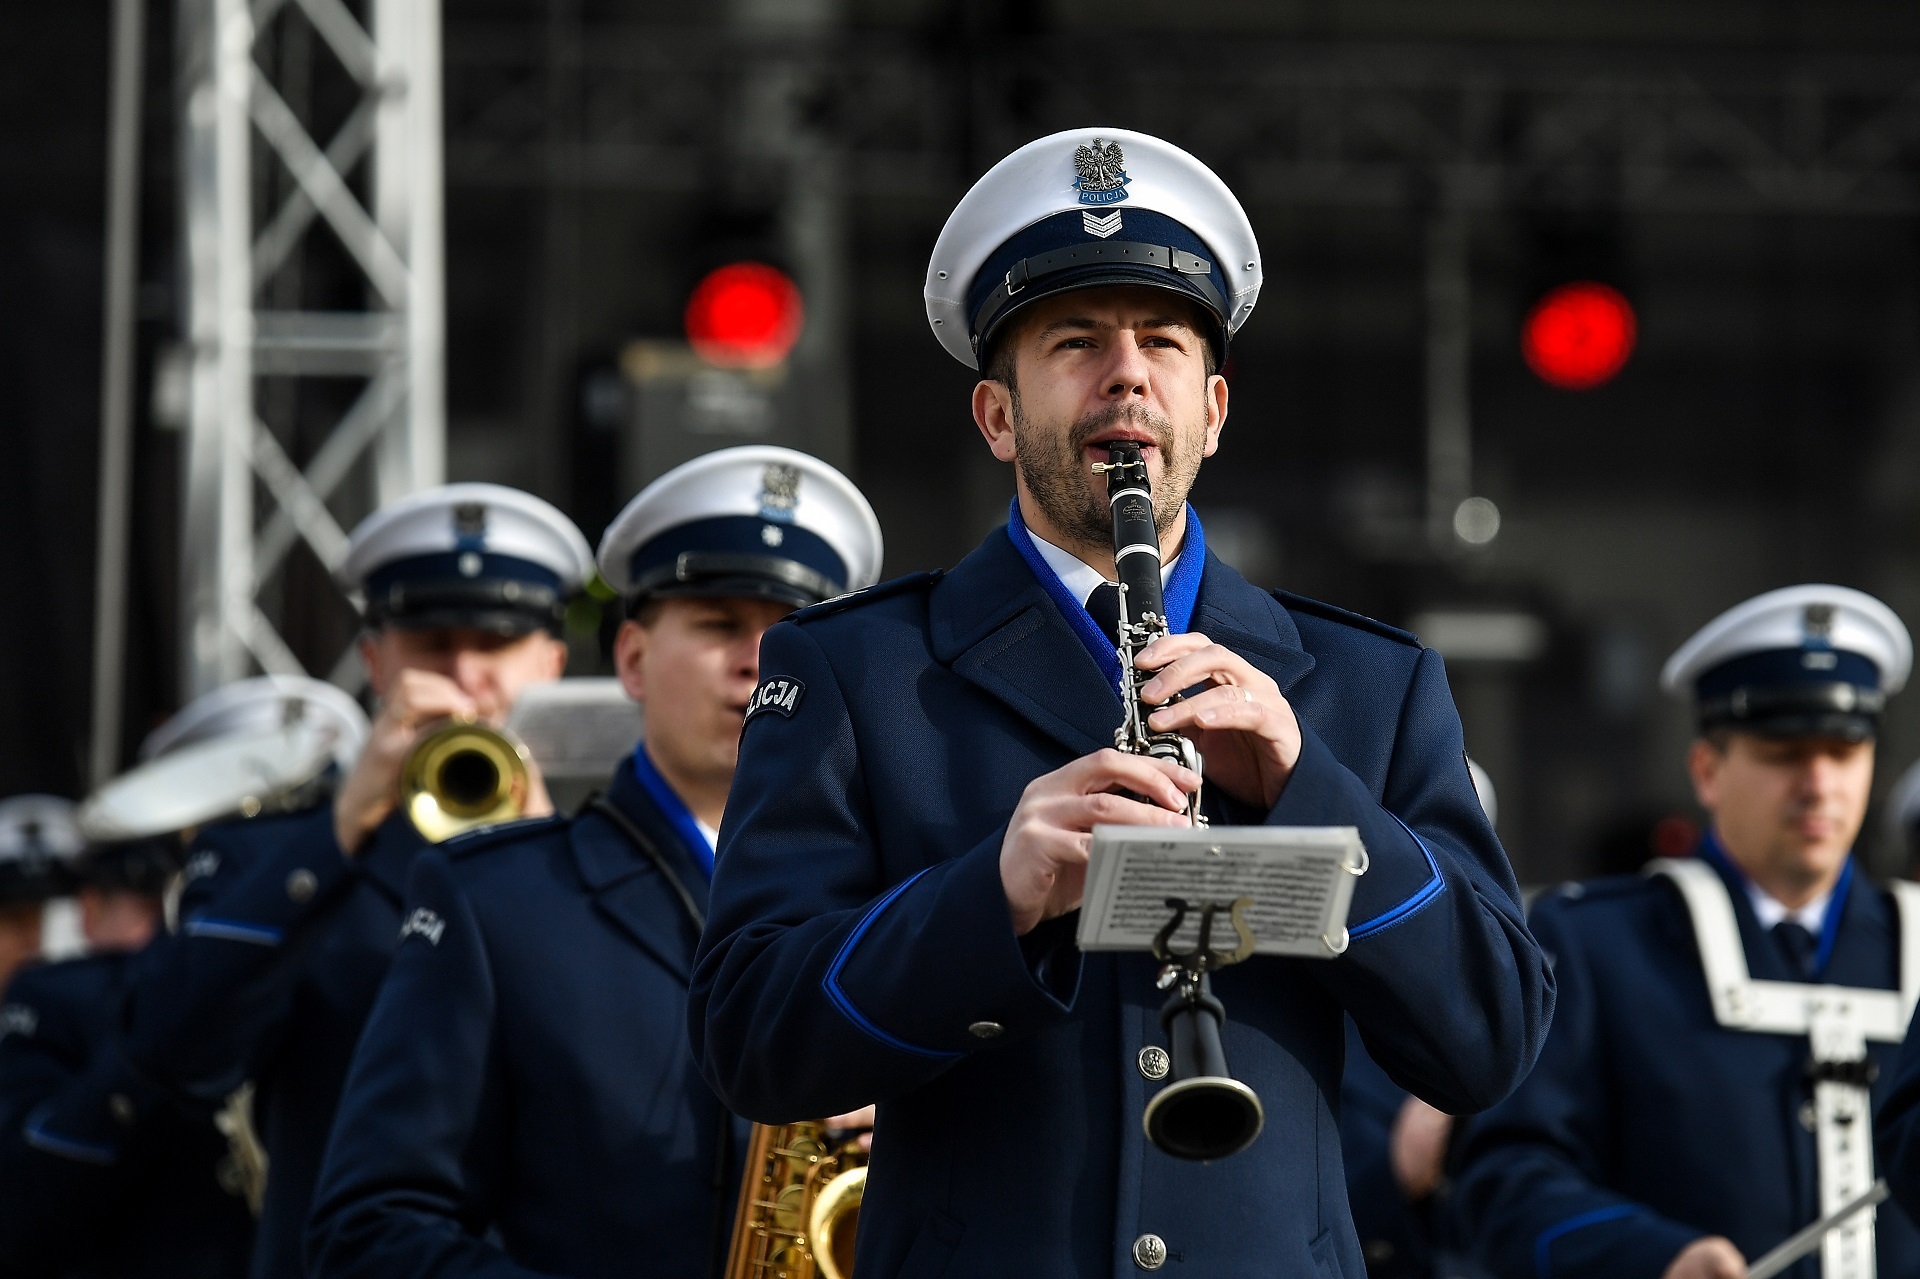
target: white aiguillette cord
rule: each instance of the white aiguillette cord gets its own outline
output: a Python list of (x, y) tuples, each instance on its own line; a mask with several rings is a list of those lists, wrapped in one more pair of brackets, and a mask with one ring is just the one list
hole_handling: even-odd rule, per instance
[(1754, 1262), (1747, 1271), (1748, 1279), (1771, 1279), (1820, 1247), (1825, 1235), (1861, 1211), (1874, 1207), (1888, 1198), (1889, 1188), (1885, 1179), (1879, 1179), (1866, 1191), (1844, 1203), (1833, 1212), (1804, 1228)]

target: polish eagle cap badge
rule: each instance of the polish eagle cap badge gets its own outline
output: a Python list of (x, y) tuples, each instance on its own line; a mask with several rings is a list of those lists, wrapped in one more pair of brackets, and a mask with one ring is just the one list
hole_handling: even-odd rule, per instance
[(1126, 186), (1131, 181), (1125, 170), (1125, 156), (1119, 143), (1096, 138), (1089, 144), (1078, 145), (1074, 153), (1074, 164), (1077, 176), (1075, 184), (1081, 203), (1099, 205), (1116, 203), (1127, 198)]

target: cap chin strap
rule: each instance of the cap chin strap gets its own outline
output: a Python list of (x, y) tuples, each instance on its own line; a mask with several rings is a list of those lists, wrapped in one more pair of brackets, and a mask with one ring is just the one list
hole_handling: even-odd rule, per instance
[(797, 561), (783, 557), (730, 553), (683, 552), (672, 563), (658, 566), (637, 578), (628, 586), (627, 597), (633, 599), (676, 585), (692, 585), (708, 580), (726, 578), (748, 578), (764, 580), (805, 592), (817, 600), (826, 600), (841, 593), (841, 586), (826, 575)]
[[(1696, 860), (1657, 859), (1644, 872), (1666, 878), (1677, 886), (1689, 911), (1716, 1020), (1721, 1026), (1744, 1031), (1809, 1037), (1821, 1216), (1831, 1213), (1873, 1185), (1871, 1064), (1866, 1055), (1866, 1042), (1901, 1043), (1920, 992), (1920, 885), (1897, 880), (1891, 884), (1900, 915), (1900, 989), (1896, 991), (1751, 979), (1727, 885), (1712, 868)], [(1823, 1279), (1874, 1279), (1876, 1272), (1874, 1213), (1862, 1211), (1828, 1233), (1821, 1248)]]
[(1212, 263), (1192, 253), (1168, 246), (1121, 241), (1074, 245), (1017, 261), (982, 305), (973, 325), (977, 336), (990, 333), (998, 316), (1024, 291), (1047, 276), (1067, 270), (1101, 264), (1158, 268), (1179, 275), (1186, 286), (1196, 290), (1212, 309), (1224, 332), (1228, 317), (1227, 302), (1211, 279)]
[(1885, 707), (1885, 693), (1844, 682), (1833, 682), (1774, 688), (1737, 687), (1726, 695), (1702, 701), (1697, 709), (1702, 727), (1736, 727), (1752, 721), (1791, 716), (1852, 715), (1876, 718)]
[(474, 613), (510, 612), (529, 615), (545, 622), (558, 620), (562, 614), (560, 593), (541, 584), (514, 579), (484, 579), (472, 581), (411, 583), (393, 583), (384, 594), (367, 600), (366, 620), (374, 626), (406, 621), (409, 616), (430, 613)]

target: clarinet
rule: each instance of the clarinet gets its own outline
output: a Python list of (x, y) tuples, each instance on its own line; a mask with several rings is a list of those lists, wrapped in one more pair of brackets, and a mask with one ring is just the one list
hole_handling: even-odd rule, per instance
[[(1162, 581), (1162, 562), (1146, 464), (1137, 443), (1121, 442), (1110, 445), (1110, 461), (1093, 465), (1094, 472), (1106, 474), (1119, 593), (1119, 620), (1116, 637), (1121, 670), (1123, 719), (1115, 734), (1115, 747), (1121, 752), (1166, 759), (1200, 774), (1203, 762), (1195, 745), (1180, 733), (1151, 731), (1146, 723), (1154, 708), (1141, 701), (1140, 688), (1152, 676), (1134, 665), (1138, 654), (1156, 640), (1169, 635)], [(1197, 788), (1188, 801), (1187, 816), (1194, 827), (1208, 824), (1200, 809), (1200, 794)]]
[[(1210, 986), (1210, 972), (1252, 956), (1255, 942), (1241, 915), (1248, 901), (1193, 903), (1169, 897), (1170, 916), (1151, 947), (1162, 966), (1157, 985), (1170, 993), (1159, 1014), (1171, 1048), (1166, 1085), (1149, 1099), (1142, 1118), (1145, 1134), (1157, 1148), (1177, 1158), (1206, 1161), (1231, 1155), (1248, 1147), (1264, 1128), (1264, 1107), (1253, 1090), (1230, 1075), (1220, 1036), (1226, 1012)], [(1146, 723), (1154, 708), (1141, 701), (1140, 688), (1152, 676), (1134, 665), (1140, 651), (1171, 631), (1165, 615), (1161, 557), (1146, 465), (1137, 442), (1111, 444), (1109, 461), (1092, 469), (1107, 476), (1120, 607), (1116, 638), (1121, 669), (1122, 722), (1115, 734), (1116, 750), (1169, 760), (1200, 774), (1203, 764), (1197, 747), (1180, 733), (1151, 731)], [(1192, 950), (1174, 951), (1170, 941), (1190, 911), (1199, 916), (1199, 938)], [(1226, 914), (1239, 944), (1232, 950), (1215, 949), (1212, 937), (1216, 916)], [(1198, 787), (1188, 799), (1186, 816), (1194, 827), (1205, 827)]]

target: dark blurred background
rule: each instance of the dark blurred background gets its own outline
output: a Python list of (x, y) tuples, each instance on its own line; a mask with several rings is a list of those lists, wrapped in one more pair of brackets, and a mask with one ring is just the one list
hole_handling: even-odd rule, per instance
[[(718, 0), (704, 8), (633, 0), (444, 0), (446, 477), (521, 484), (572, 513), (592, 540), (638, 484), (691, 452), (764, 437), (799, 443), (848, 468), (881, 513), (889, 575), (953, 562), (1003, 517), (1011, 479), (985, 455), (966, 411), (972, 376), (930, 338), (919, 297), (928, 251), (948, 211), (975, 176), (1016, 145), (1059, 128), (1110, 125), (1163, 134), (1214, 166), (1246, 203), (1266, 257), (1266, 292), (1233, 355), (1230, 429), (1194, 495), (1214, 545), (1257, 579), (1417, 629), (1447, 656), (1471, 751), (1499, 786), (1501, 831), (1525, 881), (1632, 866), (1684, 833), (1686, 713), (1657, 693), (1660, 663), (1695, 626), (1751, 593), (1804, 580), (1845, 582), (1920, 617), (1920, 7), (1891, 0), (1456, 0), (1241, 0), (1166, 7), (1123, 0)], [(0, 421), (0, 791), (80, 792), (88, 777), (110, 48), (107, 5), (0, 5)], [(146, 7), (125, 703), (117, 759), (181, 701), (198, 677), (182, 640), (186, 263), (181, 158), (198, 0)], [(774, 262), (800, 283), (808, 325), (788, 362), (760, 373), (707, 370), (685, 350), (681, 313), (704, 272), (736, 258)], [(1583, 391), (1552, 387), (1521, 356), (1529, 309), (1569, 281), (1607, 283), (1632, 305), (1638, 342), (1618, 376)], [(321, 3), (255, 4), (254, 64), (320, 145), (339, 133), (360, 101)], [(326, 674), (352, 633), (352, 615), (304, 543), (260, 592), (260, 607), (304, 666)], [(338, 238), (315, 233), (258, 294), (262, 308), (351, 311), (368, 290)], [(255, 407), (294, 464), (310, 465), (358, 383), (263, 380)], [(1920, 693), (1895, 701), (1882, 743), (1881, 790), (1920, 753)], [(256, 133), (251, 195), (262, 224), (297, 185)], [(347, 529), (374, 501), (364, 466), (334, 490), (332, 516)], [(576, 674), (598, 662), (591, 609), (577, 617)], [(1867, 850), (1888, 870), (1903, 858), (1873, 817)], [(345, 174), (364, 197), (367, 165)]]

